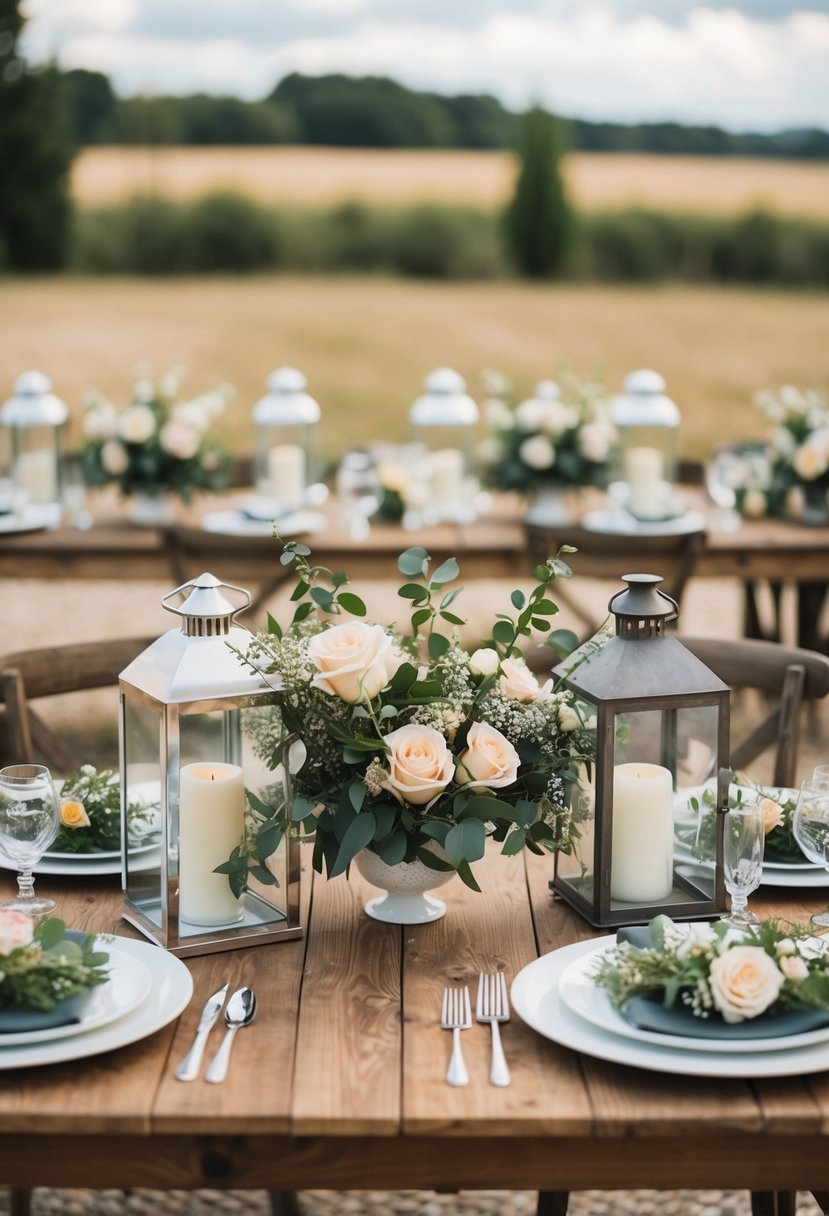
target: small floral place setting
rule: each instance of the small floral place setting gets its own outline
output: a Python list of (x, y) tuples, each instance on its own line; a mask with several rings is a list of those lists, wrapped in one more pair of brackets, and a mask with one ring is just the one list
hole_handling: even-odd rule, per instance
[[(795, 839), (793, 821), (799, 791), (794, 788), (766, 786), (755, 782), (745, 773), (735, 772), (729, 787), (728, 809), (756, 806), (762, 811), (765, 828), (762, 885), (785, 887), (823, 887), (829, 885), (829, 872), (806, 857)], [(716, 809), (716, 784), (712, 781), (701, 787), (677, 792), (676, 807), (676, 849), (694, 860), (703, 861), (712, 855)]]
[(678, 924), (661, 915), (645, 926), (619, 930), (618, 934), (575, 944), (539, 958), (516, 977), (511, 994), (517, 1013), (544, 1037), (598, 1058), (651, 1070), (691, 1076), (757, 1077), (796, 1075), (825, 1070), (829, 1037), (829, 956), (824, 943), (803, 927), (773, 919), (738, 931), (724, 923)]

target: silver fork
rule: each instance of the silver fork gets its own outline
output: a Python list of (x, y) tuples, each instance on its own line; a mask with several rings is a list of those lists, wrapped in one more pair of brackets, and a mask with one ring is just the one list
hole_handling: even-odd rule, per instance
[(453, 1049), (446, 1077), (447, 1083), (454, 1086), (467, 1086), (469, 1079), (462, 1052), (460, 1031), (471, 1028), (472, 1021), (470, 1000), (468, 988), (448, 988), (444, 988), (441, 1016), (441, 1027), (453, 1031)]
[(492, 1035), (492, 1057), (490, 1083), (497, 1086), (508, 1086), (511, 1081), (509, 1069), (504, 1054), (501, 1042), (499, 1023), (509, 1021), (510, 1015), (505, 976), (502, 972), (489, 974), (481, 973), (479, 977), (476, 1005), (476, 1021), (490, 1023)]

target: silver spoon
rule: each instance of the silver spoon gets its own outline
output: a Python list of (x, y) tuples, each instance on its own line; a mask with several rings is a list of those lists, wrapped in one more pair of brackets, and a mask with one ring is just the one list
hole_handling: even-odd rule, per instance
[(256, 1013), (256, 1002), (254, 994), (250, 988), (245, 987), (234, 992), (229, 1000), (225, 1015), (227, 1030), (220, 1046), (208, 1067), (205, 1077), (206, 1081), (214, 1083), (224, 1081), (227, 1075), (231, 1050), (235, 1033), (242, 1027), (251, 1023)]

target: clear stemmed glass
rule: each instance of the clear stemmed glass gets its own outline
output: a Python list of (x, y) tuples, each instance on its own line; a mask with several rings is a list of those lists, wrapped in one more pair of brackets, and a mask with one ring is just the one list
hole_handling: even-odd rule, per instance
[(734, 452), (727, 449), (721, 449), (712, 456), (706, 468), (706, 486), (709, 496), (718, 508), (716, 523), (718, 530), (732, 532), (740, 529), (742, 521), (737, 506), (737, 497), (736, 488), (741, 462), (739, 456)]
[(747, 909), (748, 896), (759, 886), (761, 880), (765, 837), (765, 821), (762, 812), (756, 807), (747, 806), (730, 809), (725, 815), (723, 850), (724, 877), (726, 889), (731, 897), (731, 912), (720, 919), (735, 927), (745, 927), (759, 923), (757, 917)]
[[(793, 834), (804, 855), (811, 861), (825, 867), (829, 872), (829, 784), (818, 784), (814, 781), (802, 783), (793, 816), (792, 825)], [(829, 927), (829, 910), (812, 916), (812, 922), (822, 927)]]
[(829, 789), (829, 765), (824, 764), (815, 767), (811, 780), (809, 783), (812, 787)]
[(374, 462), (368, 452), (356, 450), (344, 453), (336, 477), (336, 488), (347, 530), (353, 539), (364, 539), (369, 533), (371, 516), (377, 511), (380, 501), (380, 490), (377, 472)]
[(0, 850), (18, 869), (18, 895), (0, 904), (3, 909), (23, 912), (37, 920), (54, 911), (54, 900), (36, 897), (32, 870), (57, 835), (60, 823), (59, 801), (49, 770), (42, 765), (24, 764), (0, 768)]

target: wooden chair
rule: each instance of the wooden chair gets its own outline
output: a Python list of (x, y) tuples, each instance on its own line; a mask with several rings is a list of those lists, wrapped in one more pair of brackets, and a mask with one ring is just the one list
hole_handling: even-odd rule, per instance
[[(703, 528), (691, 532), (666, 535), (637, 535), (596, 532), (577, 524), (544, 525), (525, 523), (525, 533), (532, 566), (543, 563), (563, 544), (572, 544), (578, 551), (567, 559), (575, 574), (585, 577), (613, 579), (618, 587), (621, 574), (637, 572), (652, 572), (660, 574), (665, 579), (661, 588), (680, 605), (686, 586), (693, 573), (696, 561), (705, 544), (706, 534)], [(575, 600), (569, 588), (562, 594), (563, 583), (556, 584), (556, 593), (581, 620), (590, 634), (602, 623), (594, 619)]]
[(731, 768), (741, 769), (755, 761), (768, 747), (775, 747), (771, 785), (791, 787), (797, 783), (797, 761), (803, 703), (819, 700), (829, 694), (829, 659), (822, 654), (800, 648), (790, 648), (771, 642), (753, 640), (727, 641), (682, 636), (681, 641), (732, 689), (754, 689), (773, 701), (763, 719), (754, 725), (747, 735), (736, 743), (732, 737)]
[(44, 697), (116, 685), (120, 672), (155, 639), (147, 637), (140, 637), (48, 647), (8, 654), (0, 657), (0, 754), (4, 763), (34, 763), (39, 756), (57, 772), (68, 772), (77, 767), (77, 756), (31, 706), (31, 702)]

